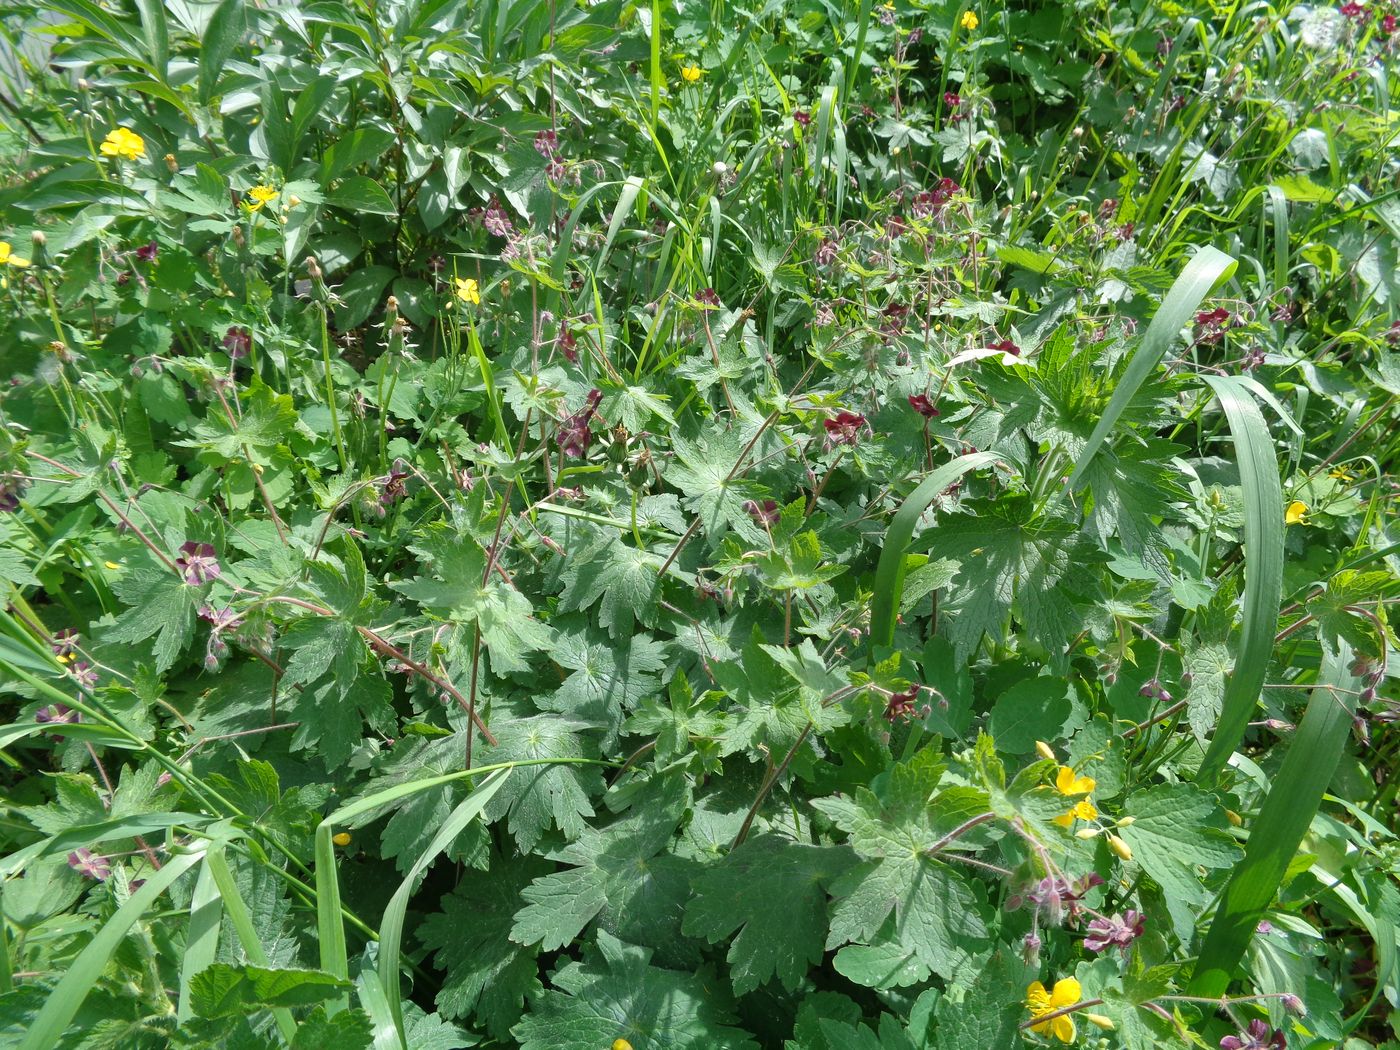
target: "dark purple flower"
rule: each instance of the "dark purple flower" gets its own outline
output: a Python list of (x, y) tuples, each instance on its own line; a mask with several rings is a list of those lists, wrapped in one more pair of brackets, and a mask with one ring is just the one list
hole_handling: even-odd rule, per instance
[(1145, 920), (1142, 914), (1134, 910), (1128, 910), (1121, 914), (1106, 918), (1095, 918), (1088, 924), (1084, 947), (1095, 952), (1102, 952), (1112, 945), (1125, 949), (1144, 932)]
[(814, 263), (818, 266), (828, 266), (837, 259), (838, 249), (837, 241), (830, 239), (823, 239), (813, 256)]
[(570, 363), (577, 363), (579, 356), (577, 349), (577, 340), (568, 329), (561, 327), (556, 339), (556, 347)]
[(71, 665), (69, 669), (70, 673), (80, 686), (89, 690), (95, 688), (99, 680), (97, 671), (87, 661), (77, 661)]
[(944, 92), (943, 99), (944, 105), (951, 110), (955, 110), (961, 106), (962, 101), (959, 95), (955, 92)]
[(1397, 20), (1397, 16), (1393, 14), (1385, 14), (1380, 20), (1379, 30), (1383, 35), (1388, 36), (1392, 35), (1400, 24)]
[(231, 359), (236, 360), (247, 356), (252, 344), (250, 331), (246, 327), (234, 326), (228, 329), (223, 339), (222, 344)]
[(12, 476), (0, 477), (0, 512), (11, 513), (18, 511), (20, 507), (19, 499), (27, 488), (28, 484), (24, 479)]
[(58, 703), (39, 709), (35, 714), (34, 719), (36, 723), (43, 724), (61, 723), (68, 724), (78, 721), (78, 713), (72, 710), (62, 703)]
[(483, 213), (482, 217), (483, 225), (488, 233), (498, 236), (506, 236), (512, 232), (512, 226), (508, 214), (494, 197)]
[(1011, 340), (1007, 339), (1003, 339), (991, 344), (990, 349), (996, 350), (1009, 355), (1019, 357), (1021, 353), (1021, 348)]
[(930, 707), (926, 704), (921, 707), (916, 707), (916, 702), (920, 696), (921, 688), (917, 685), (911, 685), (907, 691), (890, 694), (883, 717), (891, 724), (901, 720), (909, 721), (917, 717), (926, 717), (930, 712)]
[(1103, 883), (1103, 879), (1095, 873), (1089, 873), (1073, 883), (1063, 877), (1047, 876), (1039, 880), (1020, 892), (1012, 895), (1007, 899), (1007, 907), (1014, 910), (1029, 904), (1052, 925), (1058, 925), (1067, 918), (1071, 921), (1075, 921), (1083, 910), (1082, 898), (1091, 889)]
[(1222, 306), (1213, 310), (1198, 312), (1195, 316), (1195, 338), (1198, 343), (1212, 345), (1220, 342), (1231, 316), (1229, 311)]
[(795, 110), (793, 114), (793, 119), (796, 124), (804, 128), (810, 126), (812, 119), (811, 114), (803, 110)]
[(558, 149), (559, 142), (557, 134), (554, 130), (548, 129), (537, 133), (534, 139), (534, 147), (537, 153), (546, 158), (552, 158)]
[(230, 606), (226, 606), (220, 609), (216, 609), (207, 604), (202, 604), (196, 611), (197, 616), (209, 624), (216, 632), (238, 627), (242, 623), (241, 616)]
[(51, 644), (52, 651), (58, 656), (64, 656), (71, 655), (77, 651), (79, 638), (78, 632), (72, 628), (64, 628), (54, 633)]
[(1350, 19), (1359, 19), (1365, 14), (1365, 7), (1361, 4), (1350, 0), (1339, 8), (1340, 13)]
[(909, 395), (908, 402), (913, 409), (926, 419), (931, 419), (939, 416), (940, 412), (927, 394)]
[(186, 583), (193, 585), (201, 585), (221, 577), (221, 568), (211, 544), (188, 541), (181, 546), (179, 555), (176, 560), (176, 564), (183, 574)]
[(903, 236), (908, 232), (909, 226), (906, 220), (900, 214), (892, 214), (887, 219), (885, 223), (885, 234), (891, 240), (895, 240)]
[(380, 488), (379, 502), (382, 508), (390, 506), (407, 495), (405, 480), (411, 473), (404, 461), (397, 458), (392, 465), (390, 474), (383, 481)]
[(834, 418), (823, 420), (823, 426), (826, 432), (826, 446), (829, 448), (835, 445), (855, 445), (859, 439), (862, 429), (866, 427), (866, 417), (859, 413), (841, 411)]
[(781, 509), (775, 500), (770, 499), (760, 502), (752, 500), (746, 501), (741, 507), (753, 520), (756, 524), (768, 526), (776, 523), (781, 518)]
[(717, 308), (721, 306), (721, 301), (715, 291), (712, 287), (706, 287), (696, 294), (696, 300), (703, 305), (708, 307)]
[(1139, 695), (1163, 703), (1170, 703), (1171, 695), (1166, 689), (1162, 687), (1158, 679), (1154, 678), (1145, 683), (1139, 690)]
[(891, 302), (883, 309), (882, 314), (883, 321), (880, 330), (886, 337), (895, 337), (903, 332), (910, 310), (908, 305), (895, 302)]
[(1386, 341), (1392, 345), (1400, 343), (1400, 321), (1395, 321), (1387, 330), (1385, 334)]
[(1219, 1043), (1221, 1050), (1285, 1050), (1286, 1046), (1285, 1035), (1280, 1031), (1272, 1030), (1265, 1021), (1256, 1018), (1250, 1022), (1246, 1029), (1238, 1034), (1224, 1037)]
[(586, 454), (592, 439), (592, 433), (589, 424), (602, 398), (601, 391), (594, 389), (588, 394), (584, 408), (568, 417), (561, 423), (556, 440), (558, 445), (565, 456), (573, 458), (583, 458)]
[(94, 855), (88, 848), (81, 848), (68, 854), (67, 862), (70, 867), (84, 876), (100, 881), (105, 881), (111, 874), (110, 863), (106, 857), (99, 855)]
[(149, 263), (155, 261), (157, 257), (159, 247), (157, 241), (151, 241), (135, 250), (135, 255), (138, 260)]

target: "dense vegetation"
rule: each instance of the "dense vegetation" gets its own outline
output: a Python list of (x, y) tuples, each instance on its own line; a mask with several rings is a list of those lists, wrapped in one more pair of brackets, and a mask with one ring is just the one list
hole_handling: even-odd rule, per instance
[(896, 1), (353, 0), (16, 0), (0, 16), (11, 54), (0, 100), (0, 587), (0, 801), (0, 1042), (26, 1050), (166, 1047), (931, 1050), (1079, 1044), (1104, 1050), (1400, 1047), (1396, 698), (1388, 605), (1400, 592), (1400, 166), (1397, 8), (1127, 0)]

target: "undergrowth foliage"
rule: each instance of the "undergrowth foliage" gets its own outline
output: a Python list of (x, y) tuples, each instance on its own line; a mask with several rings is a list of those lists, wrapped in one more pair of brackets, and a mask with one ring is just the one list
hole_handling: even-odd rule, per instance
[(1394, 10), (1383, 3), (1308, 4), (773, 2), (52, 0), (5, 8), (8, 81), (0, 98), (0, 297), (0, 670), (7, 724), (0, 728), (0, 1030), (24, 1050), (168, 1047), (927, 1050), (1080, 1044), (1110, 1049), (1400, 1046), (1394, 687), (1400, 270)]

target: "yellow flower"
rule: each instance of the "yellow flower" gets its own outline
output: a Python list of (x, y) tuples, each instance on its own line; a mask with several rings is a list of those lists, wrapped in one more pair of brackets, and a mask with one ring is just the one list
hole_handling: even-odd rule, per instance
[(145, 143), (141, 136), (124, 127), (120, 127), (109, 132), (100, 146), (100, 151), (103, 155), (133, 161), (143, 157), (145, 153)]
[(969, 32), (976, 30), (979, 24), (979, 20), (976, 14), (972, 11), (968, 11), (963, 14), (960, 23), (961, 27), (965, 30)]
[(628, 1040), (621, 1038), (617, 1038), (611, 1045), (611, 1050), (634, 1050), (632, 1045)]
[(1339, 466), (1329, 472), (1330, 477), (1344, 484), (1349, 484), (1355, 480), (1355, 475), (1345, 466)]
[(334, 844), (341, 847), (348, 846), (352, 840), (351, 834), (346, 832), (340, 832), (331, 837)]
[[(1079, 1002), (1081, 997), (1081, 985), (1075, 978), (1066, 978), (1056, 982), (1052, 992), (1048, 992), (1040, 981), (1031, 982), (1027, 990), (1026, 1005), (1034, 1020)], [(1051, 1033), (1063, 1043), (1073, 1042), (1076, 1035), (1075, 1023), (1071, 1015), (1065, 1014), (1046, 1021), (1032, 1025), (1031, 1030), (1039, 1034)]]
[(9, 242), (0, 241), (0, 265), (8, 265), (21, 268), (30, 266), (30, 261), (13, 254), (12, 247)]
[(1061, 766), (1058, 771), (1055, 785), (1058, 792), (1066, 796), (1086, 795), (1086, 797), (1074, 804), (1070, 810), (1055, 819), (1055, 823), (1063, 827), (1070, 827), (1076, 818), (1084, 820), (1095, 820), (1099, 812), (1087, 796), (1096, 788), (1096, 781), (1090, 777), (1076, 775), (1071, 767)]
[(464, 302), (475, 305), (479, 305), (480, 301), (479, 285), (476, 279), (470, 278), (454, 278), (457, 297)]
[(1306, 524), (1306, 516), (1308, 512), (1308, 508), (1306, 504), (1299, 500), (1293, 500), (1287, 507), (1285, 513), (1285, 524), (1289, 525)]
[(277, 198), (280, 192), (268, 185), (259, 185), (252, 188), (247, 195), (254, 201), (248, 206), (251, 211), (256, 211)]
[(699, 66), (693, 63), (686, 66), (681, 69), (681, 75), (684, 82), (691, 84), (698, 82), (704, 73)]

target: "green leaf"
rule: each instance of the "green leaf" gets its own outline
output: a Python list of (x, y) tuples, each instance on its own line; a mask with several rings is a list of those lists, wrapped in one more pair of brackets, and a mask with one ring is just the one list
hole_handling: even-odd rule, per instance
[(530, 1011), (512, 1031), (524, 1050), (597, 1050), (611, 1046), (616, 1039), (626, 1039), (639, 1050), (654, 1047), (670, 1050), (757, 1050), (757, 1044), (736, 1024), (732, 1004), (722, 990), (722, 983), (706, 972), (682, 973), (650, 966), (651, 952), (620, 941), (605, 930), (598, 931), (595, 947), (586, 947), (583, 961), (565, 962), (551, 977), (552, 988), (540, 992), (532, 1001)]
[[(589, 798), (602, 793), (604, 781), (596, 765), (543, 765), (522, 769), (493, 801), (487, 812), (493, 821), (506, 816), (511, 834), (522, 852), (532, 851), (546, 832), (555, 827), (569, 840), (577, 839), (587, 828), (586, 819), (596, 814)], [(494, 763), (534, 759), (597, 758), (597, 741), (584, 733), (586, 727), (551, 713), (530, 718), (492, 721), (499, 746), (483, 750), (485, 760)]]
[(645, 697), (660, 690), (658, 674), (665, 666), (663, 646), (645, 634), (634, 634), (619, 643), (610, 643), (601, 635), (582, 628), (557, 633), (551, 655), (556, 664), (573, 671), (553, 695), (536, 701), (541, 709), (563, 713), (574, 719), (604, 727), (601, 746), (607, 751), (615, 747), (620, 729), (627, 715)]
[(738, 849), (694, 879), (694, 892), (687, 907), (683, 928), (685, 934), (703, 936), (713, 944), (734, 934), (727, 955), (735, 995), (743, 995), (776, 975), (788, 989), (797, 989), (810, 967), (821, 961), (826, 933), (826, 885), (849, 868), (854, 860), (847, 851), (835, 847), (805, 845), (773, 833), (748, 838)]
[(1162, 784), (1129, 796), (1124, 815), (1133, 818), (1133, 823), (1118, 832), (1132, 850), (1133, 860), (1162, 888), (1178, 935), (1188, 940), (1199, 914), (1211, 895), (1201, 881), (1211, 870), (1228, 867), (1238, 862), (1240, 851), (1228, 834), (1224, 812), (1214, 797), (1189, 784)]
[(578, 839), (550, 856), (570, 867), (534, 881), (520, 895), (527, 905), (516, 914), (510, 938), (523, 945), (539, 944), (541, 951), (552, 951), (573, 942), (594, 918), (602, 916), (605, 927), (652, 941), (679, 933), (689, 864), (671, 854), (660, 855), (674, 835), (681, 815), (681, 801), (673, 790), (662, 803), (637, 807), (633, 813), (603, 830), (585, 827)]
[(326, 203), (355, 213), (394, 216), (398, 208), (380, 184), (368, 176), (356, 175), (345, 178), (327, 193)]
[(118, 583), (117, 590), (122, 600), (131, 606), (105, 634), (105, 640), (114, 643), (137, 643), (157, 635), (151, 650), (155, 658), (157, 672), (163, 672), (171, 667), (193, 638), (195, 609), (201, 598), (203, 588), (187, 584), (180, 577), (152, 566), (133, 573)]
[(1028, 754), (1035, 750), (1036, 741), (1057, 739), (1071, 713), (1071, 702), (1064, 680), (1058, 677), (1039, 677), (1018, 682), (999, 696), (990, 713), (989, 728), (999, 749), (1010, 754)]
[(217, 92), (220, 75), (246, 31), (244, 0), (222, 0), (210, 18), (201, 41), (199, 65), (198, 94), (201, 103), (207, 106)]
[(349, 982), (317, 970), (275, 969), (250, 965), (238, 966), (216, 963), (195, 976), (192, 983), (192, 1006), (197, 1015), (208, 1018), (239, 1016), (261, 1007), (299, 1007), (313, 1005), (334, 997), (349, 986)]
[[(537, 950), (519, 945), (509, 940), (513, 917), (519, 906), (521, 891), (534, 881), (549, 874), (553, 866), (545, 859), (529, 855), (510, 860), (493, 856), (488, 871), (465, 870), (452, 893), (442, 899), (439, 910), (430, 915), (419, 928), (423, 946), (435, 952), (435, 965), (446, 973), (435, 1002), (445, 1017), (474, 1017), (498, 1039), (507, 1040), (511, 1026), (520, 1019), (525, 999), (540, 988), (537, 971)], [(516, 776), (526, 775), (530, 770), (518, 770)]]

